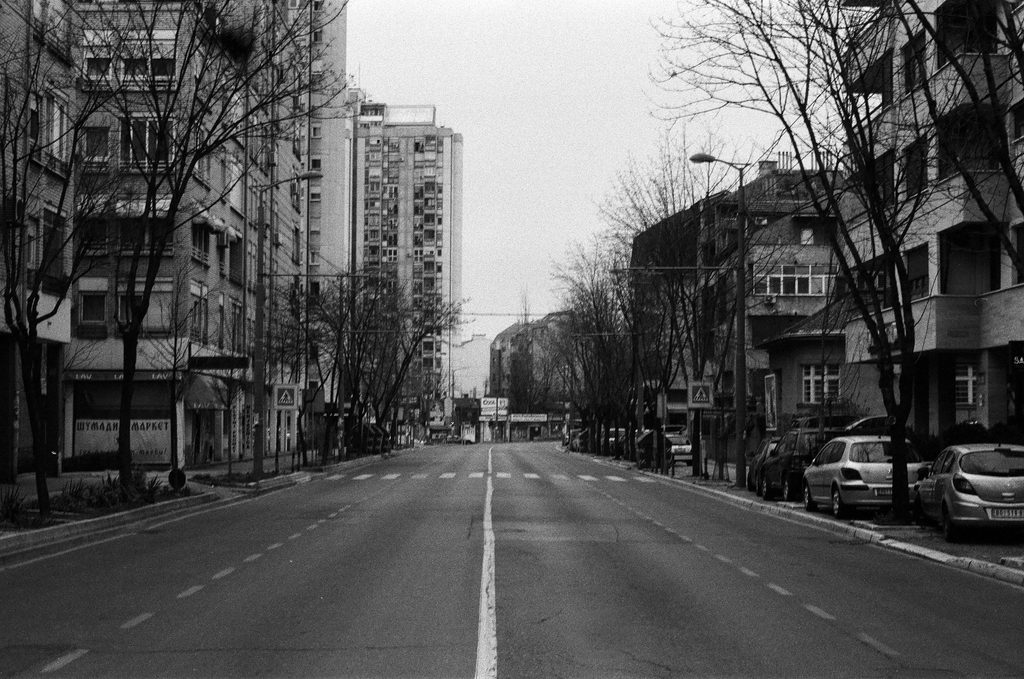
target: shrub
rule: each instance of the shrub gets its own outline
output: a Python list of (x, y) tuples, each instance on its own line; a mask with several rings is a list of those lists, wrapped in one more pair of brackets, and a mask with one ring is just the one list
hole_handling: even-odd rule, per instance
[(25, 500), (17, 486), (4, 490), (2, 495), (0, 495), (0, 521), (5, 521), (19, 526), (25, 515)]
[(940, 438), (943, 448), (953, 445), (988, 442), (990, 439), (988, 430), (982, 425), (976, 421), (966, 421), (951, 426), (941, 433)]

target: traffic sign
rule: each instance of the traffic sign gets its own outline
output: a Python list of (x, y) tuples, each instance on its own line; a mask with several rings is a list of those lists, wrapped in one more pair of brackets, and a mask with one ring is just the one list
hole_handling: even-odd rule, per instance
[(688, 390), (688, 407), (691, 409), (707, 409), (711, 407), (713, 398), (712, 386), (710, 382), (690, 382)]
[(274, 385), (274, 402), (275, 408), (280, 410), (297, 409), (298, 405), (298, 385), (294, 384), (280, 385)]

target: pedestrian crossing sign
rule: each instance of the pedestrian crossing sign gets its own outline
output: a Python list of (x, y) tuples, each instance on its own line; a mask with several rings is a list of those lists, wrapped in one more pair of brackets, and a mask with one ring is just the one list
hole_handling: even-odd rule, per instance
[(691, 382), (688, 391), (688, 407), (692, 409), (705, 409), (710, 408), (713, 400), (712, 385), (708, 382)]
[(298, 405), (298, 386), (293, 384), (287, 385), (274, 385), (274, 404), (276, 409), (283, 410), (296, 409)]

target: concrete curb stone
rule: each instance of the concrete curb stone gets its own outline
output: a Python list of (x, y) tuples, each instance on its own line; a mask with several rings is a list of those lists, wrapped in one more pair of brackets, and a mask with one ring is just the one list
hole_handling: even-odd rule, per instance
[(637, 469), (630, 463), (608, 460), (583, 453), (573, 453), (605, 465), (633, 470), (637, 473), (650, 476), (666, 484), (682, 485), (692, 491), (714, 497), (729, 504), (761, 513), (775, 515), (800, 523), (809, 525), (893, 550), (1019, 586), (1024, 586), (1024, 559), (1003, 558), (1001, 564), (968, 557), (960, 557), (898, 540), (861, 525), (856, 521), (841, 523), (791, 508), (779, 503), (767, 504), (758, 500), (742, 497), (704, 486), (685, 478), (672, 478)]

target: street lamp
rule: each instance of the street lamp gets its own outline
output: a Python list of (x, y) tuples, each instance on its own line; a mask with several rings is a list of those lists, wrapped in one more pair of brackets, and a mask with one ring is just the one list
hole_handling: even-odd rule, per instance
[(745, 487), (747, 395), (746, 336), (746, 247), (747, 213), (745, 195), (744, 170), (749, 164), (731, 162), (719, 159), (707, 153), (696, 153), (689, 158), (692, 163), (722, 163), (737, 170), (739, 174), (738, 200), (739, 222), (737, 233), (736, 294), (736, 338), (734, 392), (736, 444), (735, 481), (737, 487)]
[[(270, 221), (274, 215), (274, 209), (271, 201), (269, 215), (259, 214), (258, 220), (256, 288), (255, 328), (256, 333), (253, 357), (253, 372), (255, 419), (255, 436), (253, 450), (253, 480), (258, 483), (262, 477), (267, 427), (263, 420), (266, 414), (266, 383), (265, 310), (266, 302), (265, 241)], [(262, 193), (288, 181), (317, 179), (324, 176), (320, 171), (309, 171), (303, 173), (254, 187)]]

